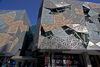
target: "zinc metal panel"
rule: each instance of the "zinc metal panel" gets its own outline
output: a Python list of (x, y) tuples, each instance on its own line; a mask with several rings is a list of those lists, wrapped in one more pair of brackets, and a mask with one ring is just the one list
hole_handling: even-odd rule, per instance
[(55, 4), (54, 4), (49, 0), (44, 0), (44, 2), (43, 7), (48, 8), (56, 8)]
[(53, 22), (53, 15), (48, 13), (50, 13), (50, 10), (43, 8), (42, 17), (41, 16), (42, 20), (41, 18), (41, 23), (44, 23), (53, 24), (54, 20)]
[(86, 22), (86, 23), (88, 30), (97, 31), (98, 31), (97, 26), (93, 23)]
[(56, 6), (57, 7), (62, 7), (70, 5), (70, 4), (67, 3), (63, 0), (56, 0), (58, 1), (55, 0), (51, 0), (51, 2), (53, 2)]
[(90, 31), (89, 29), (89, 33), (90, 39), (99, 40), (100, 40), (100, 37), (97, 32), (93, 31)]
[(86, 25), (85, 22), (85, 17), (82, 15), (75, 14), (71, 17), (75, 24), (79, 24)]
[(94, 11), (100, 14), (100, 8), (93, 8), (95, 9), (91, 9)]
[(100, 23), (97, 18), (94, 23), (95, 23), (99, 31), (100, 31)]
[(0, 19), (0, 26), (6, 23), (4, 21), (3, 19)]
[(99, 13), (94, 12), (96, 11), (90, 10), (88, 14), (91, 16), (98, 15)]

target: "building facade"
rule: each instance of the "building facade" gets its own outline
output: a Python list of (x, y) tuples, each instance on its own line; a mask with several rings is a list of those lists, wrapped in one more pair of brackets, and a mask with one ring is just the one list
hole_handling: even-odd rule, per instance
[[(33, 31), (29, 31), (29, 27), (31, 26), (30, 21), (27, 14), (25, 10), (0, 10), (0, 67), (11, 67), (9, 66), (16, 67), (25, 67), (26, 63), (28, 64), (26, 65), (31, 64), (31, 67), (34, 60), (30, 55), (32, 54), (31, 48), (32, 44), (31, 43), (31, 39), (32, 37), (29, 36), (33, 35), (29, 33)], [(29, 45), (31, 44), (31, 46)], [(27, 63), (26, 61), (27, 59)]]
[[(39, 12), (39, 16), (38, 16), (36, 32), (34, 42), (33, 49), (33, 53), (36, 50), (40, 50), (40, 52), (48, 52), (52, 53), (53, 52), (61, 53), (65, 53), (82, 54), (84, 57), (84, 61), (86, 61), (85, 67), (91, 66), (91, 63), (89, 59), (89, 55), (100, 55), (99, 51), (100, 49), (100, 16), (100, 4), (88, 2), (77, 1), (73, 0), (43, 0), (41, 3)], [(55, 65), (52, 67), (56, 67)], [(88, 59), (85, 58), (88, 57)], [(47, 57), (47, 54), (46, 55)]]
[(22, 45), (24, 40), (24, 37), (27, 30), (28, 32), (29, 26), (31, 26), (29, 19), (25, 10), (0, 10), (0, 53), (3, 54), (1, 53), (5, 54), (10, 53), (10, 54), (19, 56), (20, 54), (20, 50), (22, 49)]

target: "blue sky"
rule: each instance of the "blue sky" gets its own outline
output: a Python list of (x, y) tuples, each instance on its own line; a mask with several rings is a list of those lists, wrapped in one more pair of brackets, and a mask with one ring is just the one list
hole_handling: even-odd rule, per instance
[[(0, 10), (26, 10), (27, 13), (29, 17), (31, 24), (34, 25), (36, 24), (38, 15), (39, 7), (42, 0), (0, 0)], [(78, 0), (81, 1), (85, 1), (89, 2), (100, 3), (100, 0)]]

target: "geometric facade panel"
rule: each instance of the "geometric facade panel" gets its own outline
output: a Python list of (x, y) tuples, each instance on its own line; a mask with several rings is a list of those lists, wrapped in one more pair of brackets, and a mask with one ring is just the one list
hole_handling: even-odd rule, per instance
[[(42, 8), (41, 13), (42, 13), (39, 18), (40, 19), (41, 17), (41, 20), (37, 23), (41, 25), (36, 28), (38, 29), (36, 33), (37, 36), (35, 36), (37, 40), (34, 44), (38, 44), (39, 41), (39, 45), (37, 45), (39, 49), (93, 49), (100, 48), (100, 17), (100, 4), (85, 2), (70, 0), (44, 0), (43, 2), (43, 6), (41, 6)], [(47, 3), (48, 5), (46, 8)], [(51, 5), (52, 3), (52, 7)], [(37, 39), (38, 38), (40, 39)]]
[(64, 14), (57, 14), (59, 15), (54, 15), (54, 20), (53, 21), (54, 23), (53, 24), (49, 23), (51, 24), (47, 23), (41, 23), (41, 24), (43, 27), (45, 31), (45, 32), (58, 28), (63, 26), (66, 25), (73, 23), (74, 22), (70, 19), (67, 20), (63, 15)]
[(11, 51), (13, 47), (14, 47), (19, 40), (18, 37), (12, 42), (12, 45), (9, 51)]
[(85, 7), (89, 9), (91, 8), (89, 6), (88, 3), (85, 2), (83, 5)]
[(89, 3), (88, 1), (88, 5), (93, 8), (100, 8), (100, 4), (93, 3)]
[(84, 10), (80, 9), (75, 8), (75, 13), (77, 14), (84, 15), (83, 11)]
[(71, 24), (67, 25), (67, 26), (73, 29), (78, 32), (87, 33), (88, 33), (88, 31), (87, 26), (86, 26), (79, 24)]
[[(0, 50), (3, 50), (4, 54), (5, 53), (9, 52), (10, 54), (14, 55), (19, 51), (17, 50), (22, 48), (23, 47), (19, 47), (23, 45), (24, 40), (23, 36), (24, 37), (26, 32), (27, 31), (29, 26), (31, 26), (30, 22), (28, 22), (26, 21), (30, 19), (26, 17), (28, 16), (27, 15), (25, 16), (26, 13), (25, 10), (0, 10)], [(20, 15), (23, 15), (21, 16), (16, 15), (21, 13), (22, 12), (24, 13)], [(15, 21), (17, 20), (15, 19), (21, 19), (19, 20)], [(6, 47), (6, 49), (3, 48)], [(1, 51), (0, 51), (1, 53), (3, 52)]]
[(90, 10), (88, 14), (92, 17), (92, 16), (96, 15), (100, 14), (95, 12), (96, 11)]
[(5, 24), (3, 19), (0, 19), (0, 26), (4, 24)]
[[(42, 18), (41, 22), (44, 23), (48, 23), (53, 24), (53, 15), (49, 14), (50, 12), (51, 11), (45, 8), (43, 8), (42, 17)], [(51, 20), (46, 20), (46, 19), (50, 19)]]
[(56, 0), (58, 1), (54, 0), (51, 0), (52, 3), (55, 4), (56, 7), (62, 7), (70, 5), (70, 4), (67, 3), (63, 0)]

